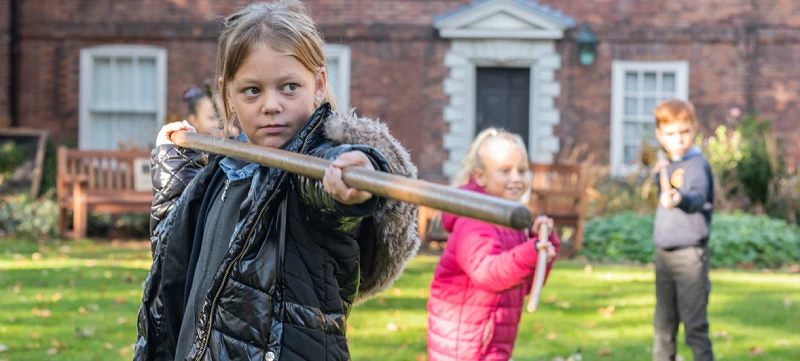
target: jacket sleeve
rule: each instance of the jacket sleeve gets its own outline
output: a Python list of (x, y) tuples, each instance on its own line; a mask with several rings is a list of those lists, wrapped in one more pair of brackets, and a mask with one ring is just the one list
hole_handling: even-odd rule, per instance
[[(300, 198), (305, 206), (305, 211), (325, 228), (331, 228), (344, 232), (351, 232), (363, 218), (369, 217), (379, 210), (385, 202), (382, 198), (375, 196), (360, 204), (348, 205), (336, 201), (325, 191), (321, 180), (316, 180), (300, 176), (296, 176), (295, 182)], [(328, 160), (334, 160), (341, 154), (352, 151), (360, 151), (367, 155), (376, 171), (390, 172), (389, 164), (380, 152), (370, 147), (362, 145), (340, 145), (315, 151), (312, 155)]]
[(173, 207), (175, 202), (180, 196), (189, 183), (204, 166), (203, 154), (198, 151), (169, 144), (157, 146), (151, 153), (151, 172), (154, 194), (150, 218), (150, 228), (151, 234), (156, 227), (166, 216)]
[(678, 208), (687, 213), (694, 213), (702, 210), (707, 203), (710, 203), (710, 198), (712, 191), (712, 178), (710, 167), (704, 162), (700, 169), (687, 170), (684, 176), (685, 187), (680, 190), (681, 198)]
[(462, 269), (477, 287), (492, 292), (500, 292), (525, 284), (533, 273), (537, 260), (538, 253), (534, 242), (526, 242), (507, 250), (501, 249), (499, 235), (496, 229), (484, 223), (460, 219), (458, 223), (465, 222), (460, 232), (461, 237), (450, 237), (458, 243), (447, 247), (454, 246), (457, 261)]

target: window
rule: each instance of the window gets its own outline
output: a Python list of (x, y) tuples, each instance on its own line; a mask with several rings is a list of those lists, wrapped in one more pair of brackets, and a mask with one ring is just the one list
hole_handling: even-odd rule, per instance
[(166, 50), (154, 47), (135, 45), (112, 45), (85, 49), (81, 50), (79, 145), (81, 149), (103, 149), (138, 148), (153, 147), (156, 136), (165, 116), (166, 90)]
[(646, 141), (656, 146), (654, 108), (661, 100), (671, 98), (688, 99), (688, 61), (666, 62), (640, 62), (614, 61), (612, 71), (611, 139), (611, 166), (613, 174), (624, 174), (629, 173), (638, 167), (642, 146)]
[(327, 44), (325, 48), (329, 88), (331, 89), (336, 99), (339, 111), (344, 112), (349, 111), (350, 105), (350, 47), (342, 45), (333, 45)]

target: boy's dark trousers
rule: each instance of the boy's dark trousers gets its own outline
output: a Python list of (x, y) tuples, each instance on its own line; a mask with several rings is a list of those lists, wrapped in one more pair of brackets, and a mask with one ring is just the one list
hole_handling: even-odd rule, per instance
[(689, 247), (670, 250), (656, 248), (656, 307), (654, 321), (655, 330), (653, 356), (653, 361), (674, 361), (676, 356), (676, 339), (679, 323), (683, 321), (686, 345), (692, 350), (694, 361), (710, 361), (714, 359), (709, 334), (709, 324), (707, 318), (707, 306), (711, 286), (708, 274), (710, 256), (708, 246), (702, 247)]

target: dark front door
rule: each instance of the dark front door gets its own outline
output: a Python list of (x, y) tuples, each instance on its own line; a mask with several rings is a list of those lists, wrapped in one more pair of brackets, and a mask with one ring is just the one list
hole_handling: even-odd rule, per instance
[(530, 68), (498, 68), (478, 67), (476, 73), (477, 82), (476, 87), (476, 134), (489, 127), (496, 127), (520, 135), (528, 147), (529, 122)]

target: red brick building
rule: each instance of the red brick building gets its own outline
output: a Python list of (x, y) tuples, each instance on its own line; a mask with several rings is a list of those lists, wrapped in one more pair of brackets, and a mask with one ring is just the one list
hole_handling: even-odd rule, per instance
[[(797, 166), (800, 158), (800, 1), (682, 0), (663, 2), (640, 0), (482, 0), (313, 0), (308, 3), (329, 44), (330, 71), (339, 101), (357, 108), (360, 113), (384, 120), (410, 150), (423, 178), (441, 180), (454, 173), (476, 130), (488, 125), (501, 125), (524, 134), (533, 160), (550, 161), (568, 144), (582, 144), (621, 173), (634, 158), (641, 140), (652, 133), (652, 105), (667, 96), (688, 98), (696, 104), (704, 134), (723, 122), (731, 107), (758, 112), (772, 122), (786, 145), (786, 161)], [(46, 129), (61, 142), (87, 148), (116, 147), (120, 142), (149, 143), (166, 117), (180, 118), (186, 109), (180, 98), (185, 88), (212, 77), (220, 17), (249, 2), (233, 0), (62, 0), (0, 0), (0, 85), (0, 124)], [(587, 21), (598, 38), (595, 62), (581, 66), (575, 39)]]

